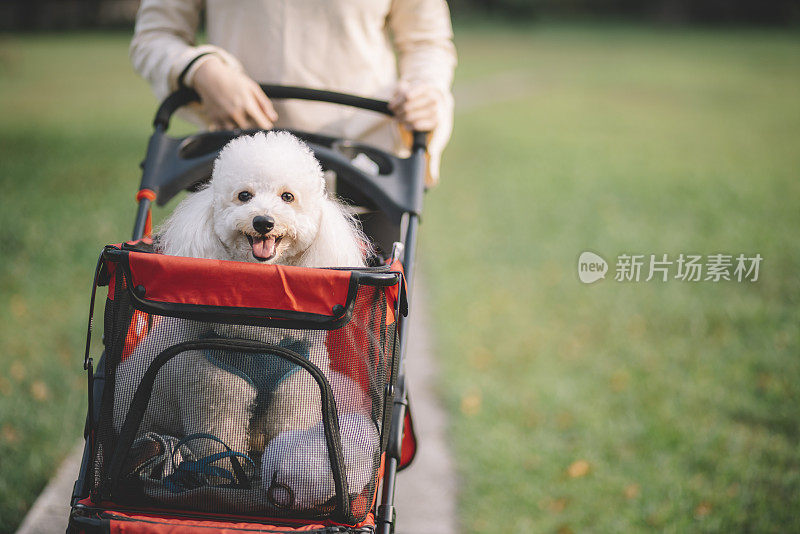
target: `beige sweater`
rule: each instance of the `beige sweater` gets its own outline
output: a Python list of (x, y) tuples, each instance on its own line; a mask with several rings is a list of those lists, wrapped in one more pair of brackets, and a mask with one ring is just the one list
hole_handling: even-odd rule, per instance
[[(456, 58), (448, 9), (445, 0), (142, 0), (130, 49), (131, 60), (137, 72), (149, 81), (157, 97), (161, 99), (177, 88), (178, 77), (196, 56), (209, 52), (215, 53), (227, 63), (243, 70), (252, 78), (263, 83), (311, 87), (382, 99), (391, 98), (399, 80), (434, 84), (441, 92), (443, 104), (439, 124), (430, 141), (429, 184), (437, 181), (440, 156), (452, 132), (453, 98), (450, 90)], [(408, 153), (397, 125), (378, 114), (330, 104), (287, 100), (274, 102), (279, 118), (276, 126), (321, 133), (363, 141), (402, 155)], [(207, 44), (197, 45), (196, 35), (203, 7), (206, 11)], [(196, 68), (204, 61), (201, 56), (187, 72), (184, 79), (190, 86)]]

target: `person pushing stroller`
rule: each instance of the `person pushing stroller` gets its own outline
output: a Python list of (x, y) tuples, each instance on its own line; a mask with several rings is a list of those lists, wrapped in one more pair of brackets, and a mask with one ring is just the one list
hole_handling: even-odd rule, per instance
[[(408, 142), (394, 120), (358, 110), (298, 101), (271, 102), (254, 82), (311, 87), (387, 100), (400, 123), (410, 130), (429, 131), (427, 185), (432, 185), (438, 180), (440, 157), (452, 131), (453, 105), (451, 87), (456, 58), (448, 9), (445, 0), (311, 1), (260, 0), (246, 3), (209, 0), (142, 0), (129, 53), (135, 70), (148, 81), (159, 100), (183, 85), (196, 89), (203, 103), (192, 111), (188, 119), (210, 129), (289, 128), (364, 142), (402, 156), (408, 153)], [(209, 44), (195, 45), (203, 7)]]

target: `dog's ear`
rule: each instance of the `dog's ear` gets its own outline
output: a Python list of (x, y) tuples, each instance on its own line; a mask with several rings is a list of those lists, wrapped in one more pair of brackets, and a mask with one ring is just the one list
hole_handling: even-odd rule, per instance
[(371, 247), (368, 239), (363, 233), (354, 217), (347, 212), (343, 204), (333, 199), (327, 197), (322, 200), (321, 213), (318, 232), (310, 247), (303, 254), (300, 261), (303, 266), (326, 267), (360, 267), (365, 265), (365, 256)]
[(213, 230), (213, 194), (210, 187), (205, 188), (190, 194), (178, 204), (173, 213), (158, 230), (155, 240), (156, 247), (165, 254), (180, 256), (202, 258), (215, 258), (219, 255), (218, 250), (221, 246)]

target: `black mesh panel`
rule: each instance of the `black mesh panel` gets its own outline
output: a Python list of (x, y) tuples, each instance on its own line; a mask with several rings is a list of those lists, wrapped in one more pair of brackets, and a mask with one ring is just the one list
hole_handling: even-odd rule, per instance
[(117, 269), (114, 298), (107, 301), (105, 317), (107, 377), (92, 466), (93, 498), (134, 506), (273, 517), (330, 518), (351, 522), (361, 521), (369, 511), (376, 488), (385, 428), (386, 389), (395, 374), (395, 330), (384, 287), (359, 286), (349, 321), (334, 330), (294, 329), (212, 322), (146, 314), (134, 307), (122, 269)]

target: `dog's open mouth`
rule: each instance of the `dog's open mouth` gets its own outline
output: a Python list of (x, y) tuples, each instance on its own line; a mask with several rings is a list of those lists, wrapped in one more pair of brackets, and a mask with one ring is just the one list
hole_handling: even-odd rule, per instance
[(277, 246), (280, 242), (283, 236), (268, 235), (264, 236), (253, 236), (245, 234), (251, 246), (253, 257), (260, 262), (268, 261), (275, 257)]

